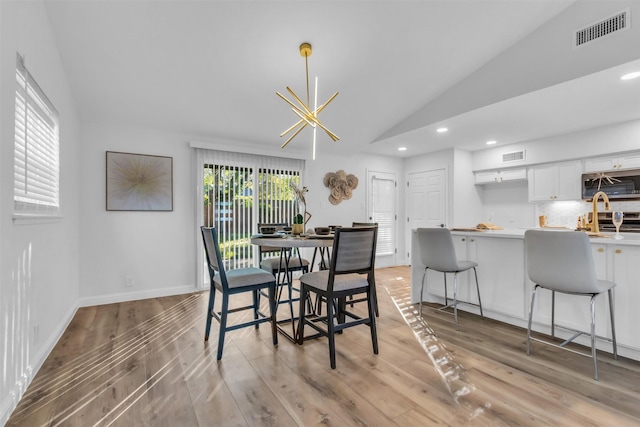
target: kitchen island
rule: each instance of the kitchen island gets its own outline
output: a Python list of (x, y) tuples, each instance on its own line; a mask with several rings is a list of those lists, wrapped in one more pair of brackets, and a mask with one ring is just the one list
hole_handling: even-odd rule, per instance
[[(527, 327), (531, 295), (534, 285), (527, 277), (524, 249), (524, 234), (526, 229), (475, 231), (451, 231), (458, 258), (478, 262), (477, 270), (484, 315), (491, 318), (525, 328)], [(604, 233), (607, 237), (591, 237), (594, 262), (598, 277), (617, 283), (614, 293), (616, 330), (619, 354), (640, 361), (640, 335), (637, 328), (640, 323), (640, 233), (621, 233), (624, 238), (620, 240), (612, 239), (613, 233)], [(589, 299), (556, 293), (556, 324), (588, 332), (590, 319)], [(551, 291), (538, 292), (533, 329), (550, 334), (551, 312)], [(411, 248), (412, 302), (418, 304), (424, 267), (421, 262), (417, 237), (417, 232), (413, 229)], [(429, 270), (424, 295), (425, 302), (444, 303), (444, 291), (443, 274)], [(597, 336), (611, 337), (607, 296), (602, 294), (596, 301)], [(469, 271), (458, 275), (458, 300), (477, 303), (474, 281)], [(480, 314), (476, 306), (460, 303), (458, 309)], [(611, 344), (603, 341), (597, 343), (600, 349), (611, 353)], [(573, 334), (556, 328), (556, 335), (565, 338)], [(449, 298), (453, 295), (452, 280), (447, 280)], [(583, 336), (575, 340), (589, 346), (589, 338)], [(523, 330), (523, 339), (527, 336)]]

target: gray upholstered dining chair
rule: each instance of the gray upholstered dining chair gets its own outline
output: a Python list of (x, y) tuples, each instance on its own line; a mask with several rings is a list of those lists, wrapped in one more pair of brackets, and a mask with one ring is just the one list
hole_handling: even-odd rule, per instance
[[(422, 317), (423, 293), (426, 283), (427, 271), (430, 269), (444, 273), (444, 284), (445, 306), (439, 309), (443, 310), (452, 306), (454, 311), (455, 325), (456, 330), (459, 330), (458, 310), (457, 285), (457, 279), (458, 273), (472, 269), (474, 271), (478, 300), (478, 304), (467, 302), (464, 303), (479, 306), (481, 318), (484, 318), (483, 313), (476, 268), (478, 264), (472, 261), (458, 260), (456, 254), (450, 230), (445, 228), (418, 228), (417, 230), (421, 261), (425, 267), (422, 278), (420, 296), (420, 314)], [(447, 273), (453, 273), (453, 302), (449, 305), (447, 293)]]
[[(307, 304), (300, 304), (298, 343), (302, 345), (305, 339), (326, 336), (329, 342), (330, 364), (332, 369), (336, 368), (335, 347), (335, 334), (348, 328), (364, 324), (369, 326), (374, 354), (378, 354), (378, 348), (373, 288), (375, 284), (375, 252), (378, 227), (367, 227), (365, 228), (344, 228), (336, 229), (334, 238), (332, 256), (329, 270), (323, 270), (305, 274), (300, 277), (301, 289), (301, 301), (305, 301), (311, 293), (315, 293), (326, 305), (326, 316), (306, 316)], [(367, 315), (361, 316), (346, 309), (346, 297), (363, 293), (367, 294)], [(305, 324), (314, 329), (317, 333), (306, 338), (304, 332)], [(334, 301), (338, 301), (335, 308)]]
[[(269, 272), (254, 267), (242, 268), (226, 271), (221, 256), (216, 229), (211, 227), (200, 227), (203, 239), (210, 279), (210, 290), (204, 340), (208, 341), (213, 317), (220, 322), (217, 355), (217, 361), (222, 358), (225, 336), (226, 332), (250, 326), (258, 328), (260, 323), (271, 322), (272, 340), (274, 345), (278, 344), (276, 325), (276, 281), (274, 276)], [(253, 304), (230, 309), (229, 302), (230, 295), (252, 292)], [(228, 323), (228, 314), (239, 312), (252, 309), (254, 319), (230, 325)], [(264, 316), (260, 314), (258, 292), (264, 289), (268, 289), (269, 303), (269, 316)], [(222, 302), (220, 311), (216, 311), (215, 302), (217, 290), (221, 293)]]
[[(579, 336), (588, 333), (572, 330), (576, 334), (559, 345), (549, 341), (532, 337), (531, 332), (533, 315), (537, 291), (541, 288), (552, 290), (551, 319), (551, 336), (555, 339), (555, 326), (563, 327), (555, 324), (555, 292), (590, 297), (591, 325), (590, 323), (591, 355), (594, 366), (594, 379), (598, 381), (596, 338), (612, 342), (614, 359), (618, 359), (615, 329), (615, 318), (613, 298), (613, 290), (615, 283), (597, 278), (589, 238), (586, 233), (568, 231), (526, 230), (525, 235), (525, 248), (528, 276), (534, 284), (528, 321), (527, 340), (527, 354), (531, 355), (531, 340), (572, 351), (564, 347)], [(596, 326), (595, 315), (595, 298), (604, 292), (608, 293), (612, 338), (598, 337), (595, 333)]]
[[(352, 222), (352, 228), (365, 227), (378, 227), (378, 222)], [(379, 317), (379, 308), (377, 296), (377, 291), (375, 283), (372, 289), (374, 300), (374, 306), (376, 317)], [(353, 304), (356, 303), (363, 302), (367, 300), (366, 296), (364, 297), (356, 298), (350, 297), (349, 303), (353, 308)]]

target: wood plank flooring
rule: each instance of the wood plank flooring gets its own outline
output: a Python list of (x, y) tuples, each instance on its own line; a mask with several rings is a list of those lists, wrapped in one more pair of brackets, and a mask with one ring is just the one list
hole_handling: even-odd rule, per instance
[(591, 359), (534, 343), (532, 356), (526, 356), (526, 330), (462, 312), (459, 333), (455, 330), (452, 316), (425, 306), (423, 320), (417, 316), (417, 307), (409, 304), (410, 268), (396, 267), (377, 270), (378, 295), (381, 314), (378, 323), (380, 355), (373, 355), (368, 327), (350, 328), (337, 338), (337, 370), (330, 370), (327, 339), (307, 340), (303, 346), (294, 345), (281, 336), (277, 348), (272, 345), (268, 325), (228, 333), (222, 361), (216, 362), (217, 326), (214, 320), (209, 343), (203, 341), (207, 293), (176, 296), (85, 308), (79, 310), (8, 421), (9, 426), (307, 426), (318, 425), (355, 426), (426, 426), (430, 425), (513, 426), (640, 426), (640, 363), (627, 359), (613, 360), (609, 354), (599, 355), (600, 381), (593, 381)]

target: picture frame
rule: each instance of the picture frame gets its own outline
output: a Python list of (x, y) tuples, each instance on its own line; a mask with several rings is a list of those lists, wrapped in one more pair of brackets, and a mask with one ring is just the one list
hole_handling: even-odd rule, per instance
[(173, 211), (173, 157), (120, 152), (106, 151), (106, 211)]

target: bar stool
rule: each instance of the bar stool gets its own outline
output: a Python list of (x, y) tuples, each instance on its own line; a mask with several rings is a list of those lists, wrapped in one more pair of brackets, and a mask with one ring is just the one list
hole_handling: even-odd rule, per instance
[[(464, 303), (479, 306), (481, 318), (484, 318), (483, 313), (480, 295), (476, 268), (478, 264), (471, 261), (459, 261), (456, 255), (450, 230), (445, 228), (418, 228), (417, 231), (420, 250), (421, 260), (425, 267), (422, 280), (420, 295), (420, 316), (422, 316), (423, 294), (428, 269), (444, 273), (445, 306), (439, 309), (443, 310), (452, 306), (454, 310), (456, 332), (459, 330), (459, 325), (457, 307), (458, 303), (457, 292), (457, 277), (458, 273), (472, 269), (474, 270), (475, 279), (478, 299), (478, 304), (474, 304), (469, 302)], [(453, 273), (454, 277), (453, 286), (454, 294), (453, 299), (453, 303), (449, 304), (447, 294), (447, 273)]]
[[(531, 341), (535, 341), (591, 357), (594, 364), (594, 379), (598, 380), (596, 345), (596, 338), (612, 342), (614, 359), (618, 359), (614, 320), (613, 289), (617, 284), (609, 281), (597, 279), (589, 237), (584, 232), (528, 230), (525, 233), (525, 246), (528, 275), (531, 281), (535, 284), (532, 295), (529, 315), (527, 337), (527, 354), (531, 355)], [(572, 337), (559, 344), (532, 337), (531, 330), (535, 300), (538, 288), (544, 288), (552, 291), (551, 320), (551, 337), (555, 338), (555, 327), (560, 326), (555, 324), (555, 292), (583, 296), (590, 296), (590, 303), (591, 323), (590, 327), (591, 347), (591, 355), (565, 348), (566, 345), (574, 340), (579, 336), (588, 333), (569, 329), (576, 333)], [(604, 292), (608, 292), (612, 339), (596, 336), (595, 331), (596, 326), (595, 317), (595, 298)]]

